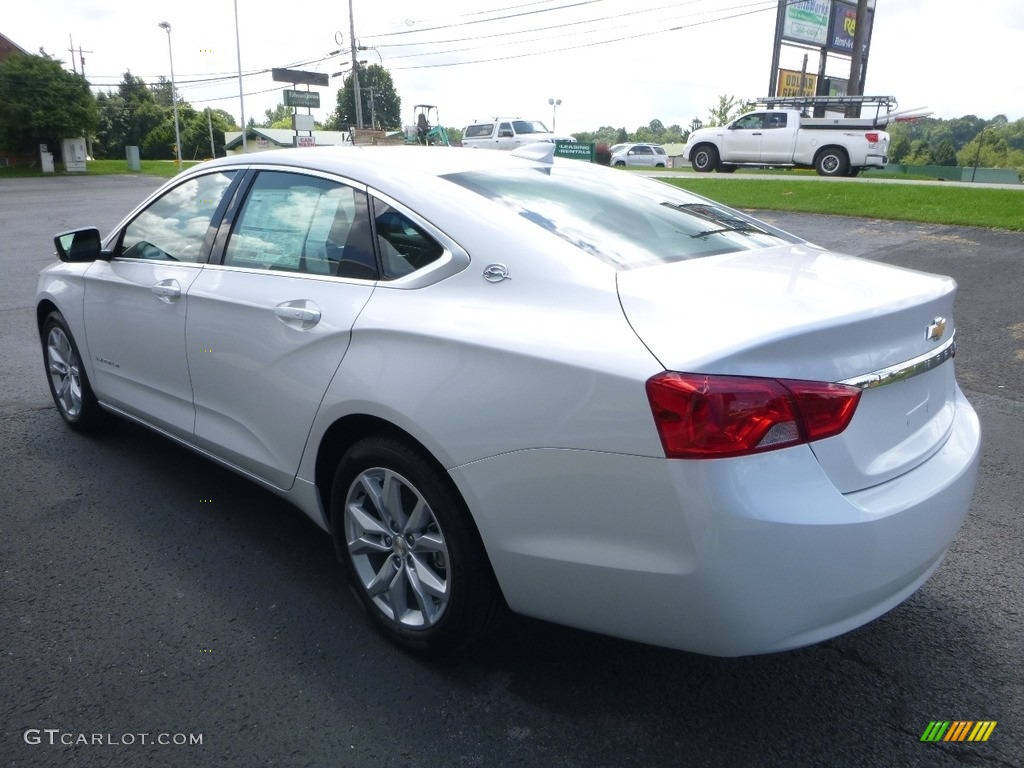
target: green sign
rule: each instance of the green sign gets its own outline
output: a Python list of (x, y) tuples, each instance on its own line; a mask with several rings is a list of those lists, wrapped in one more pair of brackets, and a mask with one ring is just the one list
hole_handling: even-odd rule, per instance
[(284, 106), (315, 108), (320, 108), (320, 93), (312, 91), (301, 91), (284, 89), (283, 92), (284, 100), (283, 102)]
[(592, 143), (587, 143), (559, 140), (556, 143), (554, 155), (557, 157), (579, 159), (594, 163), (595, 157), (595, 145)]

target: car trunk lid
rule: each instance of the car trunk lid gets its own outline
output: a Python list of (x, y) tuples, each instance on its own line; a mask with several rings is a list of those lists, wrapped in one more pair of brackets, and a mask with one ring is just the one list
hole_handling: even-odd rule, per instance
[(840, 491), (849, 492), (876, 485), (912, 469), (933, 454), (946, 439), (953, 419), (955, 392), (952, 358), (954, 280), (878, 263), (798, 245), (714, 256), (619, 272), (618, 283), (621, 305), (635, 332), (668, 371), (854, 383), (864, 390), (851, 424), (839, 435), (810, 443), (824, 470)]

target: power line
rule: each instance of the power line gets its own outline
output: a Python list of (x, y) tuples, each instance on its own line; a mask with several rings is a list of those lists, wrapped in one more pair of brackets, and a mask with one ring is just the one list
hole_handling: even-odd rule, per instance
[[(387, 44), (371, 47), (378, 48), (403, 48), (455, 43), (549, 31), (562, 29), (614, 19), (678, 7), (679, 3), (651, 9), (645, 9), (613, 16), (569, 22), (545, 27), (464, 38), (418, 43), (407, 43)], [(430, 56), (511, 45), (516, 45), (550, 41), (568, 36), (589, 35), (611, 31), (612, 27), (602, 27), (596, 29), (576, 31), (567, 31), (562, 34), (550, 35), (524, 40), (518, 40), (481, 46), (474, 46), (458, 49), (449, 49), (440, 52), (432, 51), (405, 54), (389, 55), (390, 60), (426, 56)], [(678, 19), (687, 19), (703, 13), (693, 14), (658, 20), (662, 23), (671, 23)], [(721, 10), (732, 10), (736, 8), (751, 8), (749, 4)], [(762, 5), (770, 4), (774, 4), (774, 0), (760, 0)], [(615, 29), (621, 29), (623, 25), (615, 25)], [(691, 4), (700, 1), (691, 0)], [(635, 21), (631, 26), (638, 26)]]
[(452, 27), (506, 20), (578, 7), (589, 5), (600, 2), (604, 2), (608, 0), (579, 0), (579, 1), (549, 8), (515, 13), (483, 19), (470, 20), (458, 23), (418, 29), (411, 29), (377, 34), (372, 37), (385, 37), (410, 34), (415, 34), (451, 28)]
[[(505, 56), (473, 60), (400, 67), (393, 68), (397, 71), (479, 64), (518, 59), (530, 56), (538, 56), (612, 44), (659, 35), (719, 22), (763, 12), (777, 7), (777, 3), (771, 2), (768, 6), (735, 14), (673, 27), (628, 35), (601, 41), (541, 51), (535, 51)], [(438, 52), (430, 55), (443, 55), (445, 52)], [(799, 0), (790, 0), (794, 2)]]

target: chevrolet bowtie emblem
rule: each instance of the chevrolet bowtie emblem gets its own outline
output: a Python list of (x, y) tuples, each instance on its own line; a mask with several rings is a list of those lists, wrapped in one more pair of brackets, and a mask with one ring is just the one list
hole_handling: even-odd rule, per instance
[(926, 340), (939, 340), (944, 335), (947, 320), (943, 317), (935, 317), (930, 325), (926, 328)]

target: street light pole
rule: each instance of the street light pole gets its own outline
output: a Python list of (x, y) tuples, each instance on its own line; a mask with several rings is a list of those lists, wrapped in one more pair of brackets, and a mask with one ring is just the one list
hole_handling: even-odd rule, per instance
[(354, 92), (356, 127), (362, 130), (363, 126), (363, 121), (359, 75), (359, 63), (357, 60), (357, 46), (355, 34), (354, 24), (353, 1), (349, 0), (350, 22), (350, 44), (352, 56), (352, 81)]
[(561, 99), (550, 98), (548, 102), (552, 107), (553, 112), (552, 119), (552, 132), (556, 132), (556, 123), (557, 107), (562, 103)]
[(173, 56), (171, 44), (171, 25), (165, 21), (158, 24), (158, 26), (164, 29), (167, 34), (171, 75), (172, 93), (171, 91), (175, 130), (178, 170), (182, 170), (182, 159), (180, 133), (173, 63)]
[(236, 34), (236, 46), (238, 70), (239, 92), (241, 118), (242, 140), (242, 150), (243, 154), (247, 153), (247, 129), (245, 117), (242, 72), (240, 45), (240, 36), (237, 4), (237, 0), (234, 0), (234, 7)]

